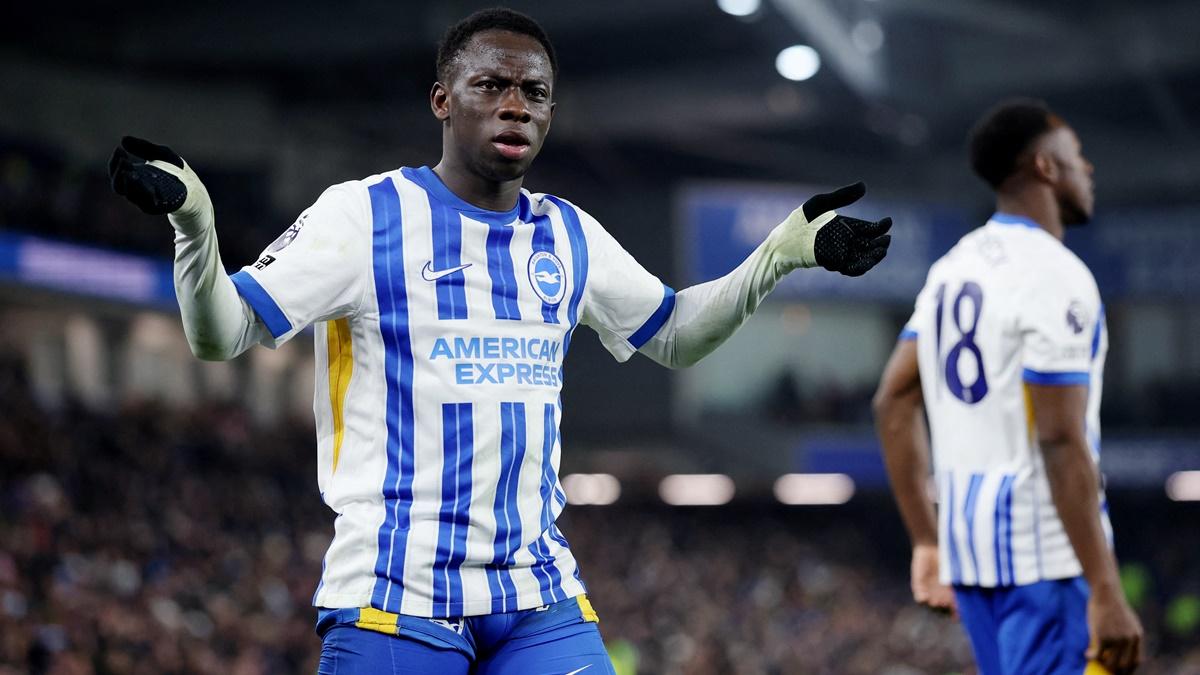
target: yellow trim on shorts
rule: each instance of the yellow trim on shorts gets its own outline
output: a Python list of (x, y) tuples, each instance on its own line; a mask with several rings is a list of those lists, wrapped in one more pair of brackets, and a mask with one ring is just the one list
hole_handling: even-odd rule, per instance
[(586, 622), (597, 623), (601, 622), (585, 593), (582, 595), (576, 596), (576, 600), (580, 609), (582, 618)]
[(393, 635), (399, 634), (400, 615), (369, 607), (360, 609), (359, 619), (355, 623), (355, 627), (362, 629)]

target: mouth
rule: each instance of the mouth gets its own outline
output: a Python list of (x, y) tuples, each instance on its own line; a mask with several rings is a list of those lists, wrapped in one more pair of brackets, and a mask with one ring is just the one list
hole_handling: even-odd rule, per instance
[(508, 130), (497, 135), (492, 139), (492, 143), (502, 156), (514, 160), (522, 158), (529, 153), (531, 146), (529, 139), (524, 133), (514, 130)]

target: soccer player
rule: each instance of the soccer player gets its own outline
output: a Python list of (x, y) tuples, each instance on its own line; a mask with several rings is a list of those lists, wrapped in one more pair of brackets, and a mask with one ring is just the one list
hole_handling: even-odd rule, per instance
[[(883, 375), (874, 403), (878, 430), (893, 491), (913, 544), (911, 585), (916, 601), (943, 610), (957, 610), (969, 635), (981, 674), (1083, 674), (1089, 658), (1117, 673), (1131, 673), (1141, 659), (1142, 628), (1120, 589), (1098, 464), (1100, 399), (1107, 338), (1103, 308), (1094, 279), (1084, 263), (1063, 245), (1064, 228), (1088, 223), (1093, 209), (1093, 171), (1072, 128), (1040, 102), (1017, 99), (994, 108), (974, 128), (969, 143), (972, 168), (996, 191), (996, 212), (985, 226), (969, 233), (933, 265)], [(937, 517), (926, 491), (928, 447), (923, 409), (928, 421), (938, 499)]]
[(522, 14), (502, 9), (478, 12), (449, 29), (440, 45), (430, 103), (443, 135), (443, 154), (435, 167), (403, 168), (330, 187), (251, 265), (227, 277), (218, 255), (212, 203), (193, 169), (166, 147), (126, 136), (109, 165), (114, 189), (148, 213), (168, 214), (176, 234), (175, 274), (178, 299), (189, 344), (200, 359), (230, 359), (256, 343), (276, 347), (310, 324), (315, 326), (318, 481), (323, 500), (338, 516), (314, 600), (323, 647), (320, 673), (612, 673), (575, 559), (555, 521), (566, 501), (559, 480), (562, 363), (577, 324), (590, 325), (619, 362), (639, 351), (668, 367), (688, 366), (716, 348), (750, 315), (783, 275), (797, 268), (820, 266), (854, 276), (865, 272), (885, 257), (890, 221), (866, 222), (834, 213), (863, 195), (862, 184), (812, 198), (789, 216), (743, 264), (723, 278), (676, 293), (643, 268), (589, 215), (563, 198), (522, 190), (522, 179), (545, 139), (554, 112), (555, 51), (540, 25)]

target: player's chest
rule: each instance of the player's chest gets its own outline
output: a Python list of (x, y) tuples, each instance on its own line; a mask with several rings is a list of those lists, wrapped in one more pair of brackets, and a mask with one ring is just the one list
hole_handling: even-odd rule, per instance
[(579, 268), (582, 257), (567, 238), (560, 236), (548, 218), (533, 222), (496, 223), (473, 219), (450, 209), (440, 212), (436, 207), (429, 221), (408, 224), (403, 229), (403, 249), (390, 248), (392, 254), (385, 260), (375, 259), (376, 289), (381, 298), (389, 298), (379, 309), (406, 313), (405, 321), (414, 329), (423, 326), (467, 334), (495, 322), (517, 329), (519, 323), (551, 333), (568, 330), (576, 322), (584, 275)]

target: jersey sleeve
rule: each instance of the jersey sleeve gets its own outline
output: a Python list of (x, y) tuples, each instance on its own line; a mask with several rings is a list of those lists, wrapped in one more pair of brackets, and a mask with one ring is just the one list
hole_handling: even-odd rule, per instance
[(675, 303), (675, 291), (643, 267), (593, 218), (579, 209), (580, 218), (587, 242), (589, 270), (582, 301), (581, 321), (595, 330), (606, 348), (619, 361), (626, 361), (661, 329), (673, 312)]
[(274, 346), (284, 343), (311, 323), (350, 315), (358, 311), (368, 279), (370, 248), (367, 226), (369, 222), (361, 194), (349, 183), (330, 187), (278, 238), (266, 248), (256, 262), (230, 276), (236, 288), (270, 332)]
[(927, 329), (931, 327), (933, 322), (929, 318), (930, 312), (935, 300), (931, 297), (933, 294), (931, 281), (936, 267), (936, 262), (928, 274), (924, 285), (916, 298), (913, 311), (898, 335), (898, 340), (916, 340), (919, 336), (922, 325)]
[(1024, 291), (1018, 320), (1022, 344), (1023, 379), (1028, 383), (1054, 385), (1088, 385), (1091, 366), (1092, 346), (1096, 322), (1100, 319), (1101, 301), (1093, 279), (1081, 262), (1076, 270), (1074, 265), (1059, 270), (1055, 278), (1035, 280), (1029, 275), (1028, 287)]

